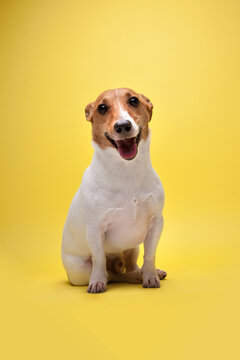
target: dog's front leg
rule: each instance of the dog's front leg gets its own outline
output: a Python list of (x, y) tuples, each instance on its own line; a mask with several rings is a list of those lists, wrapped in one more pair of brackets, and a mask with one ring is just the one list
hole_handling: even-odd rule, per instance
[(155, 267), (155, 255), (159, 239), (162, 232), (163, 226), (163, 219), (162, 215), (154, 218), (151, 223), (146, 237), (144, 243), (144, 262), (142, 268), (143, 287), (151, 288), (155, 288), (160, 287), (160, 282), (159, 277), (157, 271)]
[(89, 247), (91, 251), (92, 257), (92, 270), (89, 282), (88, 291), (90, 293), (97, 293), (104, 292), (106, 289), (107, 280), (106, 259), (103, 246), (104, 236), (99, 228), (92, 227), (87, 229), (87, 238)]

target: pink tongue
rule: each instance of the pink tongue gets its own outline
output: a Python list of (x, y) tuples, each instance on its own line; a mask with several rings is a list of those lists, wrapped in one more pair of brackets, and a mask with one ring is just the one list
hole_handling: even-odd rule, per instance
[(116, 141), (118, 148), (119, 154), (125, 159), (130, 159), (136, 156), (137, 152), (137, 145), (134, 140), (135, 139), (127, 139), (123, 140), (116, 140)]

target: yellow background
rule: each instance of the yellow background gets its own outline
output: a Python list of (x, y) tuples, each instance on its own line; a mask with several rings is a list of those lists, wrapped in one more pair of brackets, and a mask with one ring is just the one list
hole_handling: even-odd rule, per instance
[[(239, 279), (240, 275), (239, 214), (239, 126), (240, 2), (236, 0), (166, 1), (158, 0), (108, 1), (1, 0), (0, 19), (1, 56), (0, 60), (1, 164), (1, 241), (0, 246), (1, 300), (1, 342), (0, 351), (2, 359), (167, 359), (239, 359)], [(149, 97), (155, 106), (151, 123), (152, 135), (151, 154), (153, 165), (162, 179), (166, 194), (165, 227), (157, 252), (157, 266), (168, 271), (168, 279), (162, 282), (162, 289), (144, 289), (139, 285), (110, 284), (105, 294), (93, 295), (86, 294), (86, 287), (72, 287), (67, 283), (60, 256), (61, 233), (70, 203), (93, 154), (90, 125), (84, 118), (84, 107), (104, 90), (118, 87), (129, 87)]]

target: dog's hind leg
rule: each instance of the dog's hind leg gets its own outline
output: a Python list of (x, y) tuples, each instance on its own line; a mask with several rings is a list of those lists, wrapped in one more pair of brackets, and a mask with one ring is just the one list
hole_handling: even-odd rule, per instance
[[(126, 271), (126, 272), (139, 271), (140, 271), (140, 269), (137, 264), (137, 261), (139, 253), (139, 246), (136, 247), (123, 252), (124, 256)], [(160, 269), (157, 269), (156, 268), (159, 279), (162, 280), (167, 276), (167, 273), (164, 271)]]
[(92, 262), (91, 257), (85, 258), (79, 257), (81, 256), (66, 254), (64, 251), (62, 254), (62, 258), (63, 264), (67, 274), (69, 281), (72, 285), (78, 286), (83, 285), (88, 285), (92, 270)]
[(139, 271), (140, 271), (140, 269), (137, 264), (137, 261), (139, 253), (139, 246), (137, 246), (131, 249), (126, 250), (123, 252), (124, 256), (125, 264), (126, 268), (126, 272)]
[(158, 276), (160, 280), (162, 280), (167, 276), (167, 272), (164, 271), (159, 269), (156, 269), (157, 271)]
[(108, 282), (112, 282), (127, 283), (141, 284), (142, 282), (142, 277), (140, 269), (139, 271), (135, 271), (124, 273), (117, 273), (109, 271), (108, 272)]

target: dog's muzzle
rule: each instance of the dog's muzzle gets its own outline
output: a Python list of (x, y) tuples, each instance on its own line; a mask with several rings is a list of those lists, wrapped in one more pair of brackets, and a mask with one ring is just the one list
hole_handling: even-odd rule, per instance
[[(108, 132), (105, 132), (105, 135), (108, 140), (118, 151), (122, 158), (126, 160), (131, 160), (135, 158), (137, 154), (138, 150), (138, 145), (140, 141), (142, 132), (142, 126), (140, 126), (139, 129), (138, 135), (134, 137), (122, 139), (120, 140), (115, 140), (111, 138)], [(123, 124), (121, 128), (125, 127), (124, 132), (128, 132), (125, 128), (130, 125), (128, 124)], [(130, 128), (129, 132), (132, 129)]]

